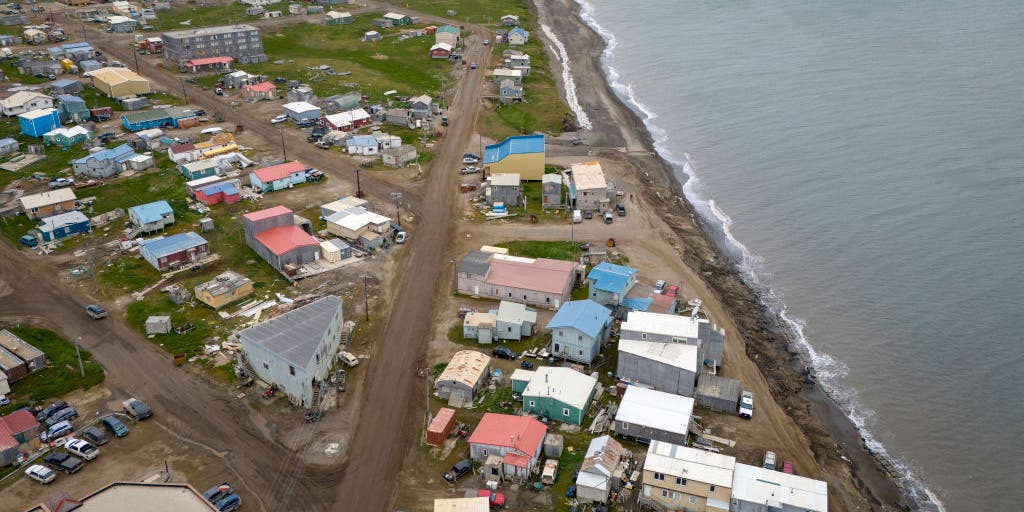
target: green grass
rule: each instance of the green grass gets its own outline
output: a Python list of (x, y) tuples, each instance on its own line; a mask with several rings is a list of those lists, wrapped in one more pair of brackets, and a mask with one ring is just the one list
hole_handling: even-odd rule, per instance
[(11, 216), (0, 217), (0, 230), (7, 239), (11, 241), (15, 246), (20, 247), (18, 240), (19, 238), (38, 225), (38, 221), (32, 220), (25, 216), (19, 215)]
[(121, 105), (118, 101), (103, 94), (97, 89), (91, 85), (86, 84), (82, 92), (77, 95), (85, 100), (88, 107), (93, 108), (109, 107), (116, 111), (123, 111)]
[(571, 292), (570, 299), (573, 300), (584, 300), (589, 298), (589, 290), (588, 286), (575, 287)]
[[(428, 53), (434, 37), (425, 36), (398, 41), (399, 28), (381, 29), (372, 26), (371, 20), (379, 14), (369, 14), (356, 17), (353, 24), (331, 26), (307, 24), (301, 24), (284, 28), (276, 32), (265, 32), (263, 36), (265, 51), (271, 61), (278, 60), (293, 61), (286, 64), (265, 63), (238, 67), (253, 73), (298, 80), (308, 83), (318, 95), (324, 96), (359, 90), (373, 101), (383, 101), (383, 93), (393, 89), (404, 95), (428, 94), (438, 96), (442, 76), (449, 72), (451, 64), (430, 59)], [(332, 76), (308, 70), (307, 66), (325, 65), (331, 65), (335, 71), (352, 73), (346, 76)], [(359, 39), (367, 30), (378, 30), (385, 38), (379, 42), (363, 42)]]
[(193, 307), (187, 304), (177, 305), (170, 301), (164, 293), (154, 292), (147, 295), (143, 301), (130, 304), (127, 310), (127, 320), (129, 325), (140, 332), (145, 332), (144, 326), (147, 318), (154, 315), (166, 315), (171, 317), (171, 322), (174, 327), (190, 322), (197, 327), (193, 331), (183, 334), (170, 333), (154, 335), (151, 341), (157, 344), (170, 354), (185, 353), (191, 356), (203, 353), (203, 342), (214, 334), (218, 326), (213, 311), (201, 305)]
[(511, 241), (496, 244), (497, 247), (508, 248), (511, 255), (532, 258), (544, 258), (564, 260), (574, 260), (578, 250), (575, 243), (568, 241)]
[(159, 200), (167, 200), (174, 210), (176, 223), (187, 222), (191, 219), (198, 218), (198, 214), (188, 209), (186, 201), (187, 194), (183, 186), (184, 178), (174, 168), (174, 164), (163, 153), (153, 153), (157, 170), (147, 170), (132, 177), (111, 181), (99, 186), (81, 190), (78, 194), (81, 197), (95, 196), (96, 200), (93, 206), (94, 211), (93, 215), (110, 211), (119, 208), (127, 208)]
[(179, 97), (169, 94), (161, 92), (155, 92), (147, 96), (153, 105), (168, 105), (179, 106), (184, 105), (184, 101)]
[(584, 433), (578, 433), (558, 432), (563, 435), (564, 448), (560, 458), (558, 471), (555, 482), (551, 487), (551, 491), (556, 511), (567, 512), (572, 509), (565, 495), (570, 485), (574, 485), (573, 477), (580, 468), (589, 446), (590, 438)]
[(97, 270), (97, 275), (99, 282), (106, 286), (116, 289), (120, 292), (132, 292), (140, 290), (160, 279), (160, 272), (145, 260), (134, 256), (127, 256), (114, 261), (108, 266)]
[[(563, 131), (563, 120), (566, 114), (571, 112), (561, 97), (561, 90), (557, 85), (551, 70), (547, 51), (542, 42), (538, 27), (531, 27), (531, 37), (527, 44), (515, 48), (531, 56), (531, 70), (529, 75), (523, 79), (524, 102), (506, 105), (498, 105), (493, 109), (483, 109), (480, 118), (481, 130), (485, 135), (499, 140), (511, 135), (526, 134), (540, 132), (556, 135)], [(502, 51), (510, 46), (505, 45), (495, 45), (493, 59), (499, 60)]]
[[(171, 4), (179, 6), (166, 11), (158, 11), (158, 19), (148, 21), (155, 31), (167, 31), (210, 26), (225, 25), (233, 23), (244, 23), (249, 20), (260, 19), (262, 16), (249, 16), (245, 14), (248, 5), (239, 3), (204, 5), (206, 2), (189, 1), (183, 4)], [(285, 3), (278, 3), (263, 7), (267, 11), (280, 10), (287, 12), (288, 8)], [(192, 20), (188, 27), (180, 23), (187, 20)]]
[(105, 376), (102, 367), (91, 359), (91, 354), (85, 350), (80, 350), (86, 376), (81, 377), (73, 344), (62, 338), (52, 331), (26, 326), (10, 326), (9, 330), (45, 353), (48, 363), (46, 368), (30, 375), (12, 385), (12, 391), (9, 395), (12, 403), (0, 410), (0, 413), (6, 413), (29, 404), (34, 404), (64, 395), (77, 389), (88, 389), (102, 382)]
[[(511, 14), (519, 16), (521, 25), (526, 22), (528, 15), (525, 3), (521, 0), (517, 0), (509, 2), (496, 2), (492, 0), (408, 0), (399, 4), (413, 10), (437, 16), (476, 24), (489, 25), (499, 25), (501, 16)], [(447, 15), (447, 10), (456, 10), (456, 16)]]
[(535, 328), (535, 335), (517, 341), (513, 340), (503, 340), (489, 344), (481, 344), (475, 339), (470, 339), (463, 337), (463, 328), (462, 321), (460, 320), (452, 325), (447, 334), (449, 340), (455, 343), (479, 350), (487, 351), (500, 344), (509, 348), (517, 352), (521, 352), (548, 345), (551, 338), (539, 332), (540, 328)]
[(234, 362), (230, 362), (219, 366), (209, 366), (208, 370), (213, 378), (221, 382), (230, 383), (236, 381), (236, 376), (234, 370)]

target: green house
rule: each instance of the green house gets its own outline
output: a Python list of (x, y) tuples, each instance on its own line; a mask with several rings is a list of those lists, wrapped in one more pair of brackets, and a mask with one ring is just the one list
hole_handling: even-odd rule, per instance
[[(522, 391), (524, 412), (530, 412), (554, 420), (581, 426), (597, 389), (598, 382), (596, 377), (588, 376), (569, 368), (561, 367), (541, 367), (534, 371), (532, 377)], [(513, 377), (513, 390), (518, 382)], [(526, 377), (521, 374), (520, 378)]]

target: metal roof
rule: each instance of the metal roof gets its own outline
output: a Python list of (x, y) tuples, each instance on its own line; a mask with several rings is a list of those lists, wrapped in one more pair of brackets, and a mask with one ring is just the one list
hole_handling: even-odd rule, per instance
[(275, 226), (254, 235), (255, 239), (269, 249), (270, 251), (279, 256), (300, 247), (309, 246), (315, 246), (319, 247), (319, 242), (297, 225), (292, 224), (284, 226)]
[(648, 448), (648, 452), (644, 464), (644, 470), (660, 473), (726, 488), (732, 488), (734, 469), (737, 465), (734, 457), (659, 441), (652, 441)]
[(134, 214), (142, 223), (146, 224), (159, 221), (163, 219), (164, 215), (173, 213), (173, 210), (167, 201), (161, 200), (129, 208), (129, 212)]
[[(580, 468), (580, 476), (583, 477), (583, 482), (589, 486), (605, 490), (609, 480), (624, 455), (628, 453), (619, 443), (608, 435), (604, 435), (591, 440)], [(598, 479), (587, 478), (586, 474), (598, 476)], [(578, 477), (577, 482), (581, 481)]]
[(465, 497), (463, 498), (440, 498), (434, 500), (433, 512), (489, 512), (489, 497)]
[(195, 290), (197, 295), (203, 291), (215, 296), (229, 293), (252, 282), (250, 279), (234, 271), (225, 271), (212, 279), (196, 286)]
[(698, 364), (697, 346), (683, 343), (664, 343), (626, 339), (621, 339), (618, 346), (619, 353), (628, 353), (696, 373)]
[(207, 196), (219, 193), (223, 193), (228, 195), (237, 194), (238, 190), (234, 182), (228, 181), (226, 182), (217, 183), (203, 187), (197, 190), (197, 192), (201, 192)]
[(261, 183), (269, 183), (278, 180), (287, 178), (293, 174), (304, 172), (310, 169), (306, 165), (299, 161), (293, 161), (254, 170), (253, 174), (258, 178)]
[(84, 164), (92, 160), (113, 160), (119, 162), (129, 159), (135, 155), (133, 148), (127, 144), (122, 145), (112, 148), (102, 150), (88, 155), (88, 156), (71, 161), (71, 164)]
[(82, 213), (78, 211), (71, 211), (42, 219), (41, 223), (38, 229), (48, 232), (52, 232), (58, 228), (81, 223), (89, 223), (90, 219)]
[(203, 245), (208, 243), (204, 238), (193, 232), (185, 232), (162, 238), (147, 240), (140, 243), (140, 248), (144, 249), (157, 258), (175, 254), (197, 246)]
[(468, 440), (469, 445), (478, 444), (492, 446), (507, 447), (532, 457), (536, 455), (547, 432), (547, 427), (539, 421), (529, 416), (523, 416), (493, 413), (486, 413), (471, 434)]
[(477, 275), (486, 275), (490, 267), (490, 262), (491, 254), (480, 251), (472, 251), (465, 256), (458, 264), (456, 270), (460, 273), (465, 273)]
[(626, 388), (615, 417), (615, 421), (645, 426), (658, 430), (686, 435), (695, 402), (692, 398), (631, 385)]
[(335, 224), (351, 231), (357, 231), (371, 225), (380, 225), (390, 223), (391, 219), (385, 216), (369, 211), (362, 207), (352, 207), (352, 208), (334, 213), (325, 219), (328, 223)]
[(485, 164), (490, 164), (495, 163), (510, 155), (517, 154), (544, 153), (544, 134), (537, 134), (535, 135), (514, 136), (506, 138), (502, 143), (486, 146), (483, 162)]
[(572, 178), (577, 190), (586, 190), (603, 189), (607, 188), (607, 183), (605, 179), (604, 174), (599, 162), (593, 161), (592, 162), (580, 163), (571, 165)]
[(23, 196), (19, 199), (23, 207), (27, 210), (48, 205), (56, 204), (68, 201), (74, 201), (76, 197), (73, 189), (69, 188), (62, 188), (56, 190), (35, 194)]
[(372, 147), (376, 148), (378, 144), (377, 139), (371, 135), (355, 135), (346, 140), (346, 147)]
[(536, 323), (537, 317), (537, 311), (527, 307), (523, 304), (509, 301), (501, 300), (497, 312), (497, 319), (500, 321), (519, 324), (526, 322), (531, 323)]
[(253, 221), (258, 221), (284, 214), (293, 214), (293, 211), (285, 206), (280, 205), (273, 207), (264, 209), (248, 213), (243, 215), (246, 220)]
[(574, 328), (591, 337), (597, 336), (600, 331), (611, 319), (611, 311), (607, 308), (591, 299), (571, 301), (564, 303), (548, 323), (546, 328), (550, 329), (562, 327), (569, 327)]
[(534, 259), (509, 256), (498, 254), (492, 257), (486, 282), (493, 285), (551, 293), (561, 293), (570, 285), (574, 278), (576, 264), (570, 261), (541, 258)]
[(590, 270), (587, 276), (587, 280), (594, 280), (593, 286), (599, 290), (620, 294), (624, 293), (629, 286), (632, 280), (638, 272), (636, 269), (606, 262), (602, 262)]
[(627, 314), (626, 321), (622, 322), (620, 331), (632, 331), (691, 339), (697, 339), (699, 332), (699, 320), (677, 315), (632, 311)]
[(597, 379), (567, 367), (542, 366), (535, 370), (535, 374), (522, 393), (524, 397), (548, 397), (582, 411), (586, 409), (589, 401), (593, 394)]
[(446, 381), (461, 384), (473, 389), (489, 371), (490, 363), (490, 357), (481, 352), (470, 350), (462, 350), (454, 354), (446, 367), (436, 379), (435, 384)]
[(123, 113), (122, 118), (132, 124), (146, 122), (156, 120), (172, 118), (182, 118), (194, 115), (179, 107), (168, 107), (135, 112)]
[(828, 511), (827, 486), (826, 482), (746, 464), (735, 464), (732, 485), (732, 499), (754, 504), (765, 505), (772, 509), (791, 509), (812, 512), (824, 512)]
[(18, 117), (28, 120), (34, 120), (43, 117), (56, 115), (57, 110), (53, 108), (43, 108), (24, 113), (19, 115)]
[(238, 334), (241, 339), (261, 346), (287, 360), (305, 369), (316, 352), (335, 315), (341, 315), (342, 299), (336, 296), (330, 295), (239, 332)]
[(695, 391), (695, 395), (705, 396), (727, 400), (731, 402), (738, 402), (741, 391), (741, 382), (738, 380), (705, 373), (698, 375), (698, 383)]
[(320, 108), (315, 106), (310, 103), (303, 101), (296, 102), (288, 103), (282, 106), (283, 109), (287, 111), (291, 111), (295, 113), (300, 113), (316, 111), (319, 112)]
[(488, 178), (490, 182), (491, 186), (520, 186), (520, 173), (495, 173)]
[(166, 40), (168, 37), (175, 38), (180, 38), (200, 36), (220, 34), (228, 34), (243, 31), (250, 31), (257, 30), (254, 26), (246, 24), (240, 24), (238, 25), (231, 25), (211, 27), (164, 32), (161, 37)]
[(5, 328), (0, 331), (0, 346), (2, 346), (22, 359), (26, 361), (37, 358), (44, 355), (42, 351), (22, 339)]

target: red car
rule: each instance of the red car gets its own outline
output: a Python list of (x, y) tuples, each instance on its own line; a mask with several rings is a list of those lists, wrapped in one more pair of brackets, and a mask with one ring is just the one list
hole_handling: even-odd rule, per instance
[(671, 285), (666, 288), (664, 294), (669, 297), (677, 297), (677, 296), (679, 292), (679, 287), (675, 285)]
[(795, 470), (794, 469), (794, 464), (792, 461), (788, 460), (784, 460), (782, 467), (782, 471), (785, 473), (790, 474), (794, 474)]
[(505, 504), (505, 498), (502, 493), (485, 489), (478, 490), (478, 497), (487, 497), (489, 500), (489, 505), (491, 509), (499, 508), (503, 508)]

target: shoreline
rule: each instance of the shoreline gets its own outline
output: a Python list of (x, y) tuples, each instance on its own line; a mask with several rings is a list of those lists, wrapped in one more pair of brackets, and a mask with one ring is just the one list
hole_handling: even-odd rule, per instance
[[(599, 133), (588, 132), (585, 137), (591, 146), (626, 146), (628, 158), (647, 170), (642, 193), (664, 199), (658, 188), (667, 188), (676, 198), (685, 215), (680, 218), (673, 202), (651, 201), (664, 204), (658, 211), (683, 243), (682, 259), (718, 297), (739, 329), (734, 335), (744, 338), (747, 355), (754, 360), (771, 387), (773, 399), (783, 407), (810, 441), (821, 471), (830, 476), (852, 478), (851, 486), (870, 508), (907, 509), (914, 507), (887, 457), (869, 450), (859, 429), (841, 408), (816, 381), (804, 383), (805, 356), (795, 344), (783, 318), (760, 300), (760, 294), (746, 283), (739, 270), (708, 235), (713, 230), (686, 197), (674, 166), (657, 151), (656, 142), (640, 115), (620, 98), (614, 89), (601, 60), (609, 44), (582, 16), (581, 7), (575, 0), (532, 1), (532, 9), (559, 39), (574, 41), (572, 51), (583, 54), (572, 60), (576, 84), (598, 89), (589, 94), (576, 91), (576, 96)], [(853, 496), (837, 496), (846, 508), (861, 508)], [(555, 57), (551, 66), (563, 66), (563, 59)], [(630, 155), (641, 149), (650, 156)], [(562, 76), (561, 69), (552, 69), (557, 78)], [(597, 76), (598, 82), (583, 80)], [(548, 40), (549, 50), (558, 53)], [(564, 96), (564, 83), (558, 79)], [(617, 137), (607, 135), (618, 131)], [(834, 486), (830, 481), (830, 496)]]

